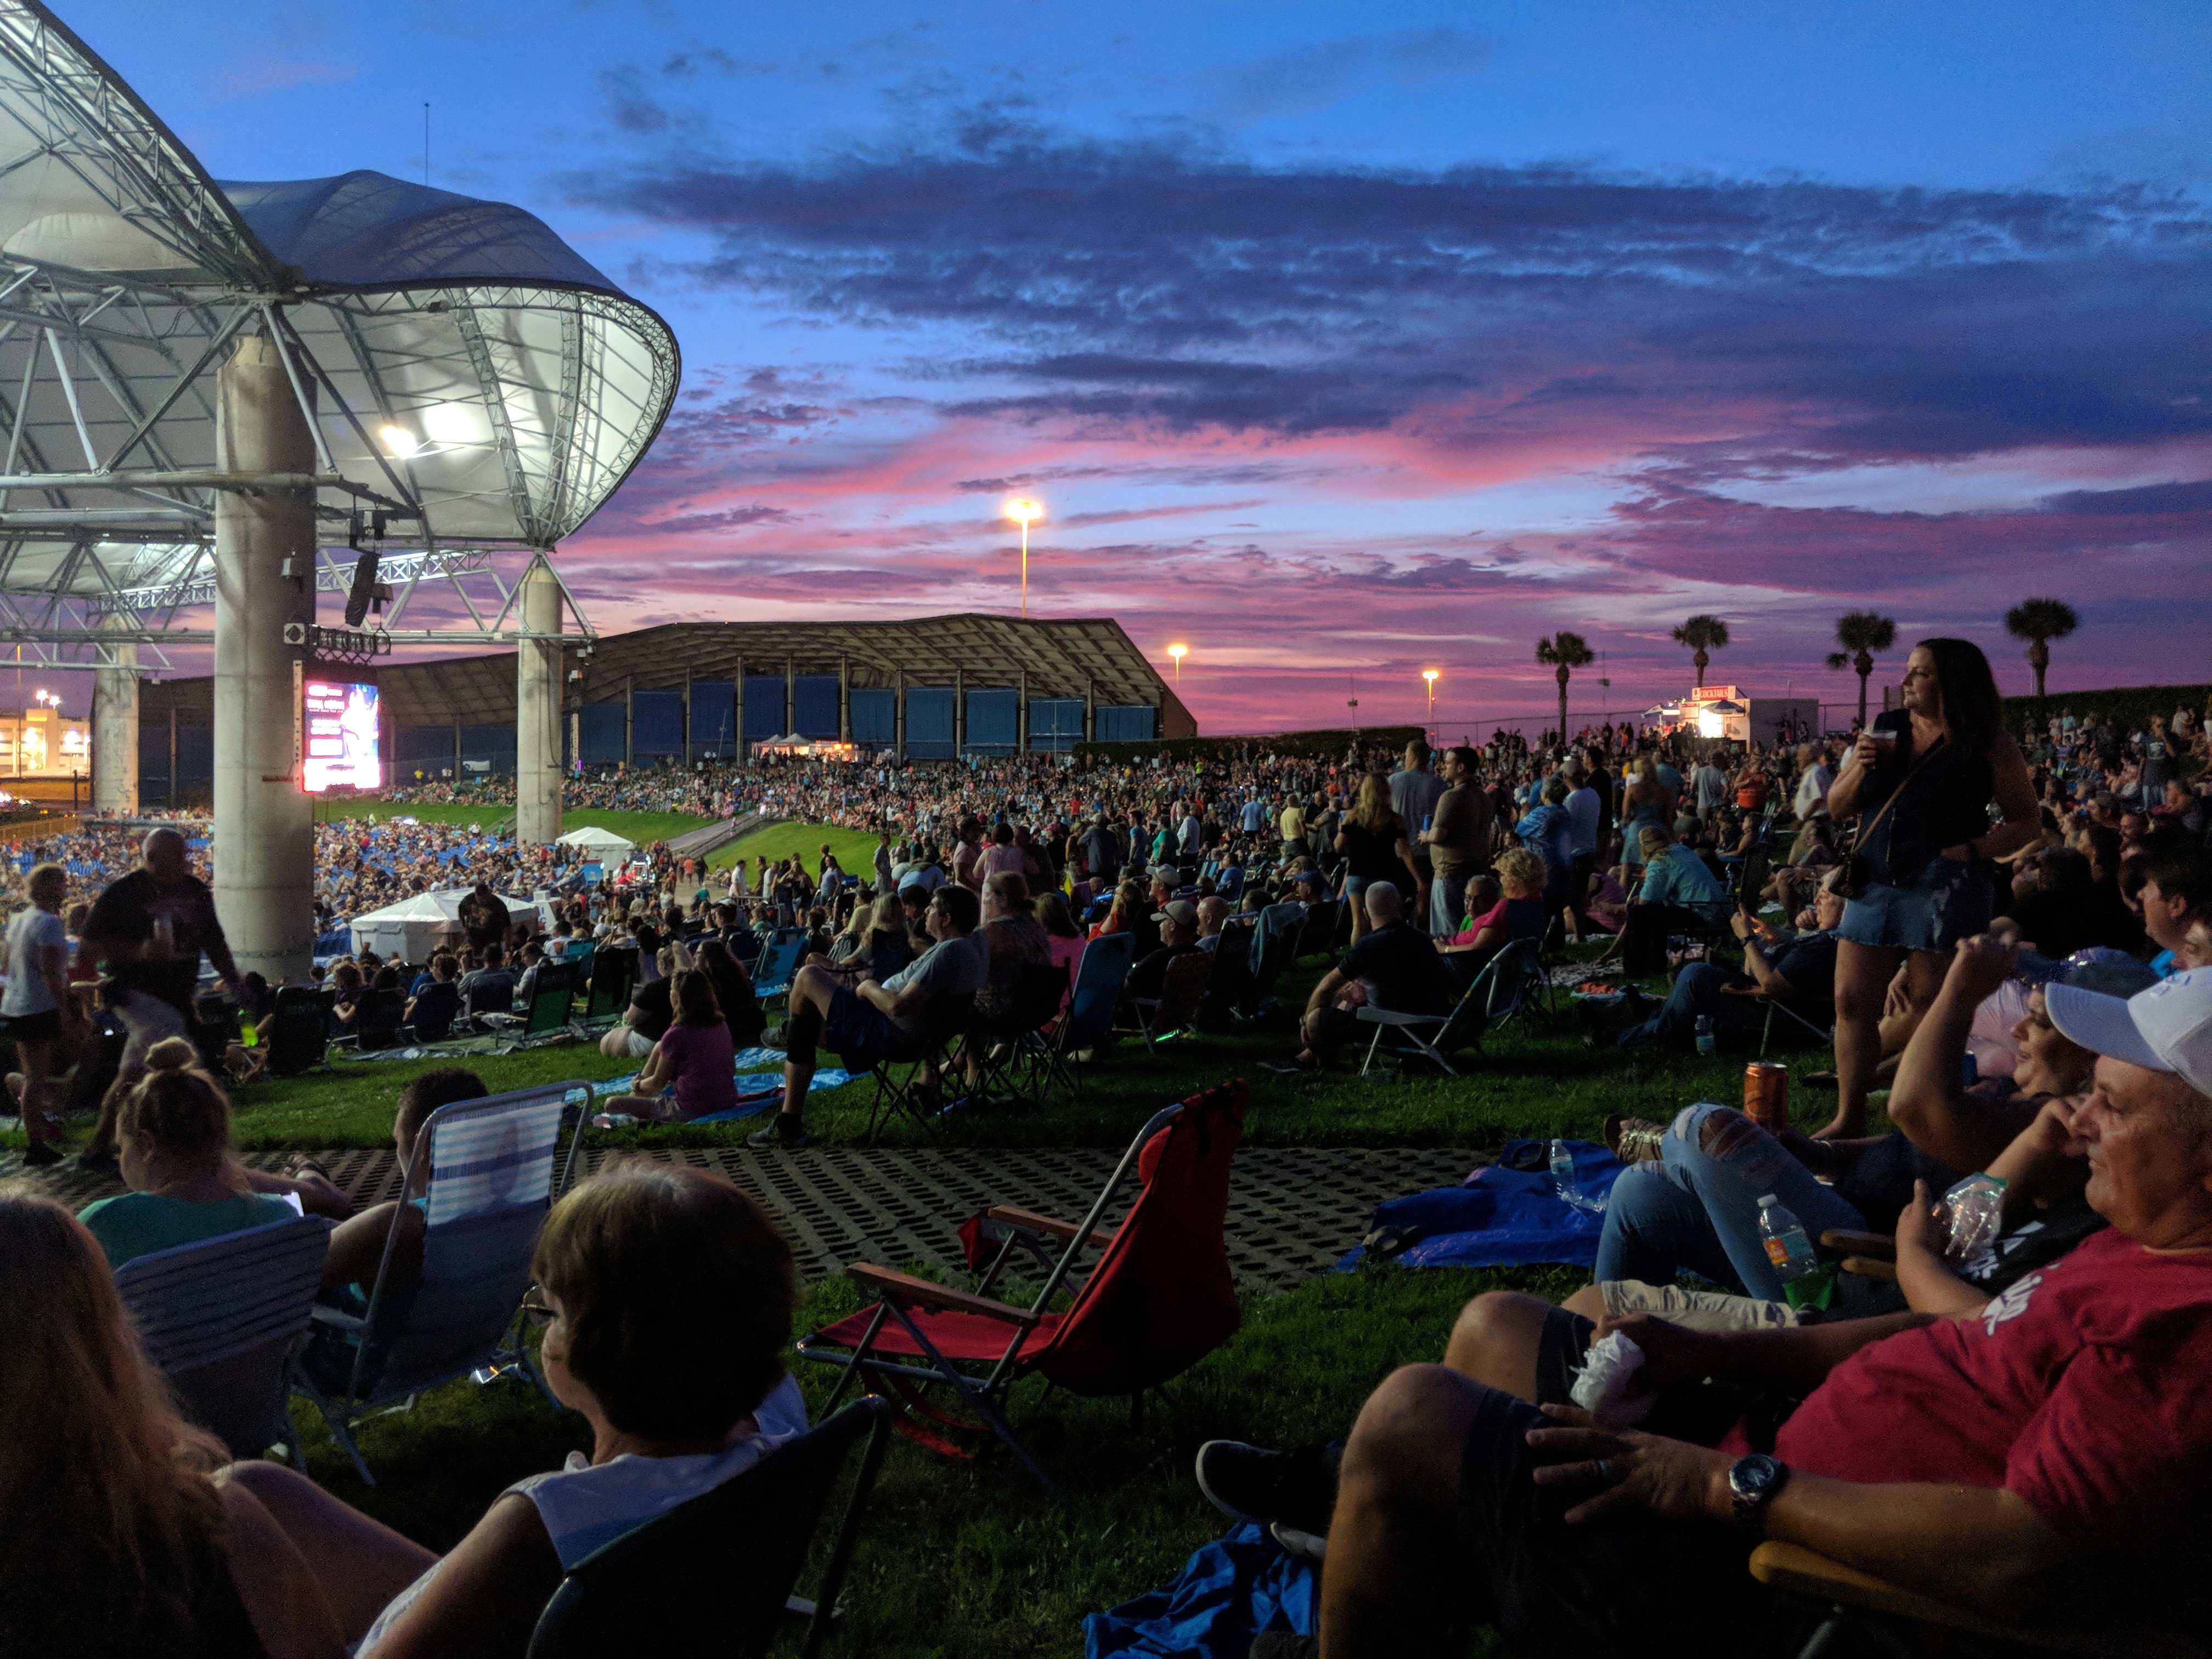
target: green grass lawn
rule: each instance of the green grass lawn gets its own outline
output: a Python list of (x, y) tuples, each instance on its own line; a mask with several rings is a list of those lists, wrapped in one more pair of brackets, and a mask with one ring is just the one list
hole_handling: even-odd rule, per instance
[[(513, 806), (495, 804), (454, 805), (351, 799), (316, 802), (317, 820), (416, 818), (422, 823), (465, 827), (474, 824), (489, 832), (511, 829), (515, 813)], [(590, 827), (604, 829), (643, 846), (703, 827), (713, 820), (695, 815), (668, 812), (637, 812), (569, 807), (562, 812), (563, 830)]]
[(810, 872), (819, 873), (819, 848), (826, 842), (848, 873), (870, 874), (878, 837), (869, 833), (813, 823), (781, 821), (710, 854), (709, 867), (725, 868), (741, 856), (750, 862), (763, 856), (777, 860), (798, 853)]

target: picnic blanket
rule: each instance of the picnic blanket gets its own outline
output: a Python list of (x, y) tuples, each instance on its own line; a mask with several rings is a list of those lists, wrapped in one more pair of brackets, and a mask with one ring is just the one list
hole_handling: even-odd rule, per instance
[(1087, 1615), (1084, 1623), (1085, 1659), (1242, 1659), (1257, 1635), (1272, 1630), (1309, 1635), (1316, 1632), (1318, 1575), (1310, 1565), (1281, 1551), (1259, 1525), (1248, 1522), (1194, 1552), (1178, 1577), (1167, 1585), (1103, 1613)]
[[(1559, 1197), (1547, 1164), (1547, 1142), (1514, 1139), (1507, 1143), (1496, 1164), (1475, 1170), (1459, 1186), (1429, 1189), (1378, 1205), (1370, 1223), (1370, 1234), (1387, 1230), (1411, 1241), (1390, 1257), (1400, 1265), (1474, 1267), (1554, 1264), (1593, 1268), (1603, 1224), (1602, 1213), (1576, 1208)], [(1624, 1165), (1601, 1145), (1570, 1140), (1580, 1191), (1595, 1200), (1606, 1198)], [(1352, 1271), (1366, 1253), (1357, 1247), (1340, 1261), (1336, 1271)], [(1539, 1167), (1530, 1171), (1511, 1167), (1528, 1159), (1534, 1147)]]
[[(727, 1121), (754, 1115), (781, 1100), (784, 1086), (781, 1067), (785, 1058), (783, 1051), (754, 1047), (739, 1053), (735, 1059), (738, 1102), (733, 1107), (686, 1121), (691, 1124)], [(815, 1072), (810, 1082), (808, 1093), (839, 1087), (851, 1080), (849, 1072), (836, 1067), (823, 1067)], [(593, 1085), (595, 1095), (601, 1099), (628, 1090), (641, 1073), (635, 1073)], [(581, 1101), (581, 1093), (572, 1091), (571, 1101)], [(773, 1065), (774, 1070), (759, 1070), (763, 1065)]]

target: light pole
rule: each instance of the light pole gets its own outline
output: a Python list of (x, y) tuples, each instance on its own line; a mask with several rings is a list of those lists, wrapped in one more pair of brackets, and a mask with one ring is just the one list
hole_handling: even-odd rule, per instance
[(1169, 644), (1166, 650), (1173, 661), (1175, 682), (1179, 688), (1181, 663), (1188, 651), (1187, 645), (1179, 642)]
[(1425, 683), (1427, 703), (1427, 720), (1425, 735), (1433, 732), (1434, 723), (1435, 686), (1440, 676), (1440, 671), (1432, 667), (1422, 670), (1422, 677)]
[(1031, 521), (1042, 516), (1042, 507), (1032, 500), (1018, 499), (1007, 503), (1005, 515), (1018, 521), (1021, 527), (1021, 582), (1020, 615), (1026, 617), (1026, 595), (1029, 563), (1029, 528)]

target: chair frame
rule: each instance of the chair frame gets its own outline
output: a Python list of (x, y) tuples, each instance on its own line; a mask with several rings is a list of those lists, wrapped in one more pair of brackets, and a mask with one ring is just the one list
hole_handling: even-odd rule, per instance
[[(934, 1071), (941, 1080), (950, 1063), (949, 1054), (954, 1044), (968, 1034), (974, 1023), (974, 998), (951, 997), (937, 1000), (926, 1012), (927, 1023), (912, 1054), (894, 1057), (872, 1055), (869, 1073), (876, 1085), (865, 1136), (866, 1145), (875, 1146), (880, 1127), (902, 1115), (911, 1118), (927, 1133), (935, 1134), (939, 1127), (938, 1107), (923, 1099), (921, 1075), (924, 1066)], [(890, 1068), (902, 1066), (909, 1068), (902, 1079)]]
[[(1010, 1237), (972, 1294), (869, 1263), (848, 1264), (847, 1278), (879, 1299), (861, 1341), (848, 1352), (821, 1352), (813, 1334), (799, 1339), (795, 1350), (804, 1359), (839, 1367), (842, 1372), (822, 1410), (830, 1413), (857, 1376), (872, 1376), (908, 1387), (946, 1384), (1056, 1501), (1066, 1500), (1008, 1423), (1004, 1411), (1012, 1386), (1028, 1373), (1019, 1358), (1021, 1350), (1087, 1249), (1103, 1250), (1116, 1234), (1101, 1231), (1102, 1220), (1150, 1139), (1175, 1121), (1187, 1104), (1178, 1101), (1153, 1114), (1138, 1131), (1080, 1223), (1070, 1224), (1009, 1206), (993, 1206), (986, 1217), (1025, 1232), (1060, 1238), (1064, 1246), (1027, 1308), (994, 1300), (984, 1294), (996, 1281), (1016, 1246)], [(937, 1348), (910, 1310), (917, 1307), (977, 1315), (1006, 1325), (1011, 1332), (1006, 1350), (981, 1378), (968, 1374)], [(886, 1322), (894, 1320), (906, 1331), (928, 1364), (871, 1355), (870, 1350)]]
[(521, 1328), (520, 1297), (501, 1336), (464, 1363), (404, 1389), (384, 1392), (380, 1377), (362, 1388), (403, 1217), (416, 1171), (431, 1156), (435, 1131), (444, 1118), (482, 1110), (490, 1102), (540, 1097), (558, 1090), (562, 1103), (555, 1135), (569, 1111), (567, 1095), (580, 1088), (586, 1096), (583, 1116), (571, 1141), (566, 1165), (549, 1172), (546, 1211), (564, 1188), (593, 1097), (591, 1085), (577, 1079), (441, 1106), (423, 1121), (410, 1157), (403, 1166), (399, 1206), (395, 1208), (365, 1311), (358, 1316), (319, 1303), (313, 1310), (313, 1322), (347, 1333), (357, 1339), (344, 1392), (336, 1398), (324, 1393), (295, 1362), (291, 1370), (291, 1391), (308, 1399), (366, 1485), (376, 1484), (350, 1431), (369, 1417), (410, 1410), (422, 1392), (470, 1375), (483, 1384), (511, 1375), (529, 1380), (556, 1410), (561, 1408), (529, 1352)]
[(1873, 1576), (1803, 1547), (1769, 1540), (1752, 1552), (1747, 1568), (1758, 1583), (1826, 1607), (1826, 1615), (1801, 1649), (1796, 1659), (1820, 1659), (1841, 1634), (1856, 1628), (1905, 1659), (1925, 1651), (1923, 1645), (1890, 1627), (1894, 1621), (1951, 1630), (2055, 1652), (2078, 1654), (2112, 1654), (2133, 1650), (2120, 1632), (2094, 1633), (2009, 1626)]
[(1215, 969), (1212, 954), (1194, 950), (1170, 962), (1164, 971), (1159, 998), (1130, 998), (1130, 1006), (1138, 1012), (1138, 1030), (1149, 1048), (1155, 1048), (1176, 1036), (1195, 1030), (1194, 1022)]

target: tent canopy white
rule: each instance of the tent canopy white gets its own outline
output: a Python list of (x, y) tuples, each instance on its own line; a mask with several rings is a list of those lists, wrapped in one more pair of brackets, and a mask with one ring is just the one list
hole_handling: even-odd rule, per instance
[(591, 853), (605, 862), (628, 859), (638, 850), (635, 843), (615, 833), (600, 828), (586, 826), (565, 833), (558, 838), (558, 844), (579, 848)]
[[(459, 941), (465, 933), (459, 918), (460, 905), (472, 890), (463, 887), (418, 894), (355, 919), (350, 924), (354, 951), (368, 950), (410, 963), (424, 963), (440, 944)], [(520, 922), (534, 930), (542, 924), (538, 908), (534, 901), (501, 895), (512, 922)]]

